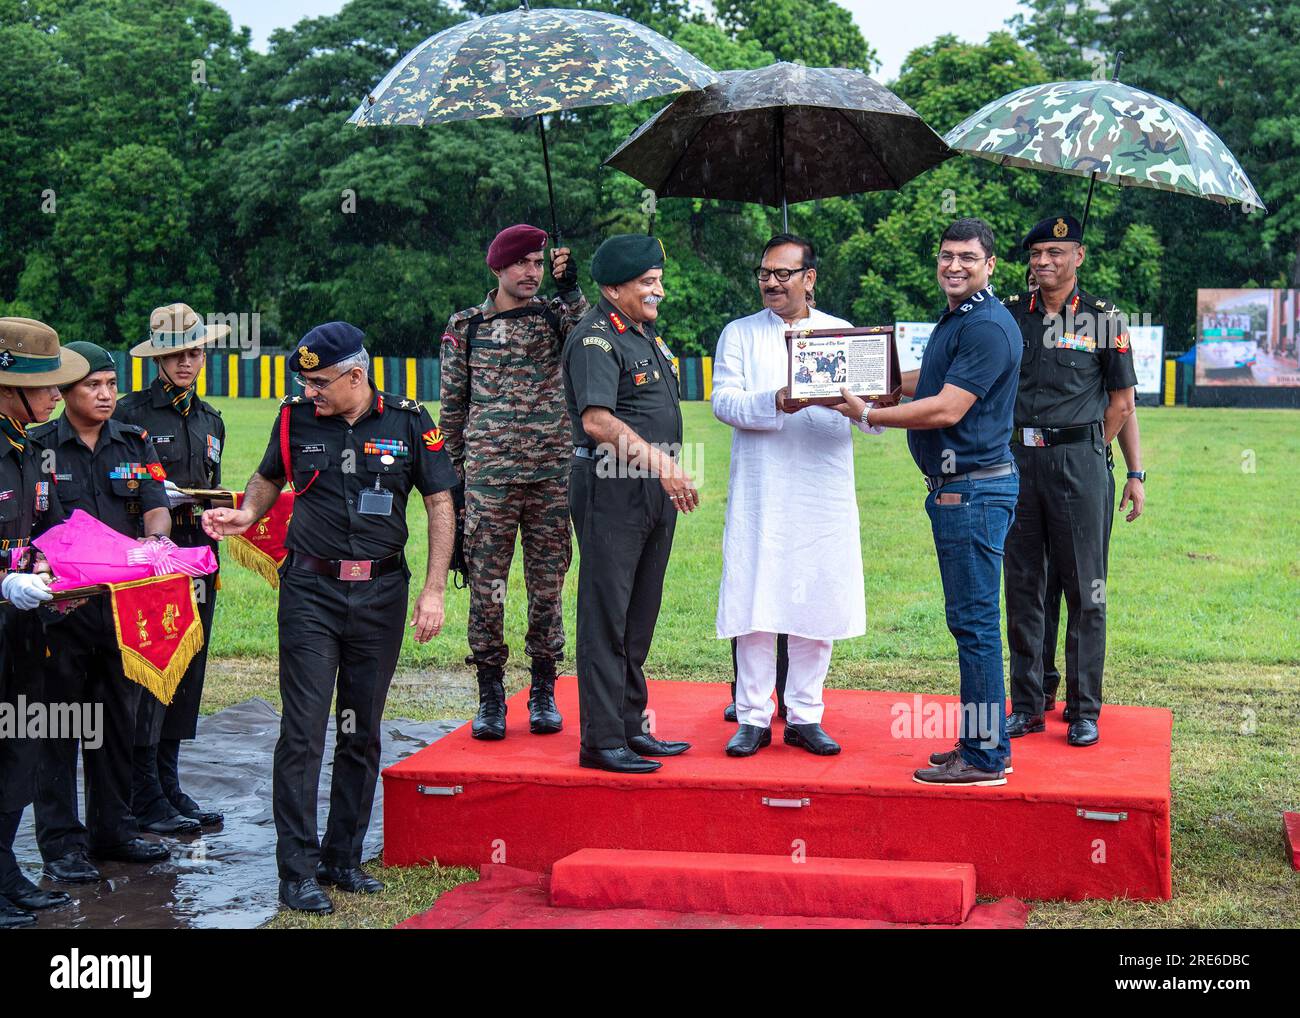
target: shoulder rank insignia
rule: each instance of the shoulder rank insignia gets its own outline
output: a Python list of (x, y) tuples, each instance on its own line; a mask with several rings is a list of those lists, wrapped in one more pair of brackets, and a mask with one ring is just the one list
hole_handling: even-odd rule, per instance
[(611, 312), (607, 315), (611, 323), (620, 335), (627, 331), (627, 326), (616, 312)]
[(292, 405), (302, 403), (305, 398), (301, 395), (286, 395), (282, 400), (281, 406)]
[(415, 412), (419, 412), (420, 406), (419, 401), (406, 398), (394, 401), (390, 404), (394, 407), (405, 410)]
[(608, 341), (601, 337), (593, 335), (583, 337), (583, 346), (597, 346), (607, 352), (612, 352), (612, 346)]
[(435, 452), (441, 450), (444, 444), (444, 436), (439, 427), (437, 425), (422, 434), (422, 438), (426, 447), (430, 450)]
[(1006, 297), (1002, 303), (1007, 304), (1017, 303), (1020, 298), (1020, 294), (1013, 294)]

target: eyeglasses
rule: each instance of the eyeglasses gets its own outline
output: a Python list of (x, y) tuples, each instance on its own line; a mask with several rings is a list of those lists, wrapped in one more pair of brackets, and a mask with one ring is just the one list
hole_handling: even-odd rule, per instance
[(307, 379), (302, 374), (294, 374), (294, 381), (297, 386), (304, 389), (313, 389), (320, 392), (350, 372), (344, 371), (334, 377), (327, 382), (321, 383)]
[(805, 272), (812, 267), (809, 266), (797, 269), (782, 268), (774, 269), (768, 269), (764, 267), (759, 267), (754, 269), (755, 276), (759, 282), (767, 282), (774, 276), (782, 283), (787, 282), (794, 274)]
[(940, 252), (938, 255), (938, 262), (942, 265), (950, 265), (955, 259), (963, 268), (969, 268), (983, 261), (987, 261), (988, 257), (967, 252), (956, 255), (950, 252)]

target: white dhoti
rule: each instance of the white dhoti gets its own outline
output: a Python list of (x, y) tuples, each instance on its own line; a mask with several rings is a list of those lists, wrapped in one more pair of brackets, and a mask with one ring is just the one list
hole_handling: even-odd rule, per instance
[[(738, 636), (736, 644), (737, 666), (736, 706), (738, 724), (769, 728), (776, 705), (773, 699), (776, 682), (776, 633), (758, 631)], [(823, 714), (823, 688), (832, 653), (832, 641), (802, 637), (791, 634), (788, 638), (789, 665), (784, 695), (788, 724), (820, 724)]]

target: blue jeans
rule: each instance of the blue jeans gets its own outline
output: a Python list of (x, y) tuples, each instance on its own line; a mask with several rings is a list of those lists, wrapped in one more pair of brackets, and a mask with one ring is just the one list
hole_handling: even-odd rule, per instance
[(926, 501), (942, 579), (947, 624), (957, 643), (962, 707), (960, 738), (964, 762), (983, 771), (1001, 771), (1009, 760), (1010, 750), (1006, 730), (1004, 678), (1000, 621), (1000, 595), (1004, 541), (1015, 515), (1019, 485), (1018, 473), (1000, 477), (951, 483), (928, 495)]

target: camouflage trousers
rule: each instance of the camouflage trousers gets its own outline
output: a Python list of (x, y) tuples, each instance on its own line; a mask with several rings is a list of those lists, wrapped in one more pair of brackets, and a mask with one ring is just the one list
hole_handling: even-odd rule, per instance
[(471, 654), (466, 663), (504, 667), (509, 651), (504, 639), (503, 621), (507, 584), (516, 543), (516, 534), (521, 534), (525, 584), (529, 604), (525, 654), (537, 660), (558, 660), (563, 656), (564, 637), (562, 595), (565, 576), (571, 561), (571, 536), (567, 493), (568, 475), (529, 483), (467, 486), (465, 510), (465, 549), (468, 566), (470, 596), (468, 638)]

